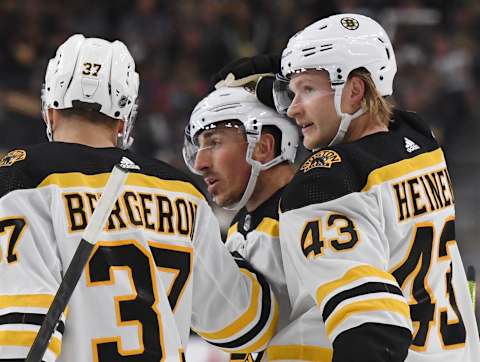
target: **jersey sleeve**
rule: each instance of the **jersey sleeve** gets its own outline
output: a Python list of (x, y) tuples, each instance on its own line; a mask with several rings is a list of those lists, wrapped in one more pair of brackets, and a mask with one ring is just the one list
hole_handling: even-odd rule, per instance
[[(61, 280), (61, 273), (62, 267), (55, 244), (54, 232), (50, 218), (48, 192), (25, 188), (13, 190), (11, 181), (19, 182), (18, 175), (7, 181), (9, 172), (0, 172), (3, 188), (0, 200), (0, 273), (1, 277), (0, 288), (0, 359), (4, 358), (10, 361), (22, 360), (26, 357), (53, 299)], [(48, 362), (56, 360), (60, 356), (65, 317), (62, 313), (62, 317), (49, 344), (43, 360)]]
[(278, 306), (270, 287), (264, 278), (258, 273), (237, 252), (232, 257), (222, 243), (217, 220), (215, 216), (208, 205), (204, 203), (198, 213), (197, 225), (193, 242), (195, 251), (192, 311), (192, 329), (208, 342), (228, 352), (251, 352), (263, 350), (275, 332), (278, 316)]
[[(384, 221), (381, 212), (381, 199), (374, 193), (346, 191), (342, 197), (340, 190), (348, 181), (339, 172), (337, 176), (330, 174), (328, 178), (316, 177), (304, 177), (295, 186), (295, 195), (290, 194), (282, 203), (283, 212), (280, 217), (280, 235), (284, 260), (286, 259), (298, 280), (300, 290), (313, 298), (320, 309), (328, 337), (334, 348), (334, 360), (357, 360), (353, 355), (368, 351), (370, 361), (383, 360), (396, 361), (406, 357), (411, 338), (411, 324), (409, 307), (395, 278), (388, 272), (389, 248), (383, 225)], [(385, 353), (390, 346), (402, 356), (398, 358)], [(339, 352), (349, 355), (351, 359), (338, 358)], [(329, 190), (337, 190), (338, 194)]]

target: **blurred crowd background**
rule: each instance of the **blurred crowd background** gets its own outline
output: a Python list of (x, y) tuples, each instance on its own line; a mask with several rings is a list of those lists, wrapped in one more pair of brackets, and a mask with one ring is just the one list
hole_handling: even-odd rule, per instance
[[(42, 142), (46, 139), (40, 112), (40, 91), (47, 63), (58, 46), (74, 33), (123, 40), (132, 52), (141, 78), (140, 95), (140, 109), (134, 134), (136, 140), (132, 149), (140, 153), (158, 158), (184, 168), (181, 153), (184, 127), (195, 104), (211, 89), (210, 77), (230, 60), (262, 53), (280, 53), (291, 35), (317, 19), (339, 12), (355, 12), (371, 16), (383, 25), (392, 39), (398, 64), (393, 101), (402, 108), (416, 111), (431, 124), (438, 139), (445, 149), (456, 194), (457, 220), (457, 238), (466, 266), (473, 265), (480, 272), (479, 218), (480, 212), (480, 165), (479, 126), (480, 106), (477, 100), (480, 94), (480, 0), (390, 0), (321, 0), (178, 0), (96, 1), (91, 3), (81, 0), (0, 0), (0, 153), (23, 144)], [(226, 223), (229, 215), (220, 214)]]

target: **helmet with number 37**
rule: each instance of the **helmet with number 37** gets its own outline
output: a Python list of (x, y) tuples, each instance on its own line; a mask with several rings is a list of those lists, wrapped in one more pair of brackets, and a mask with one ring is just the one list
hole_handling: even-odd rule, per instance
[(118, 141), (120, 148), (128, 148), (134, 140), (130, 137), (136, 114), (139, 79), (132, 56), (123, 42), (117, 40), (112, 42), (97, 38), (86, 38), (80, 34), (76, 34), (67, 39), (58, 49), (54, 58), (49, 61), (46, 72), (44, 85), (42, 91), (42, 113), (47, 126), (47, 137), (52, 141), (52, 135), (48, 112), (48, 108), (63, 109), (75, 107), (80, 102), (112, 118), (122, 120), (124, 124), (123, 133), (119, 134)]

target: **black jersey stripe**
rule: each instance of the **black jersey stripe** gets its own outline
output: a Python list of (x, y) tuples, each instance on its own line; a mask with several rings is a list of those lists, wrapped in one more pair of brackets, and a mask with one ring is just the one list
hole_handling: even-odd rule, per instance
[[(41, 326), (45, 317), (45, 314), (29, 313), (8, 313), (10, 314), (0, 315), (0, 325), (9, 324), (25, 324), (36, 325)], [(56, 327), (57, 331), (63, 334), (65, 329), (64, 321), (59, 321), (57, 328)]]
[(326, 303), (322, 313), (322, 317), (325, 322), (337, 307), (341, 303), (346, 300), (354, 297), (376, 293), (389, 293), (397, 295), (403, 295), (401, 290), (396, 286), (390, 284), (379, 282), (369, 282), (339, 293), (334, 296)]
[(270, 294), (270, 289), (269, 285), (263, 276), (255, 271), (249, 263), (240, 256), (236, 251), (232, 253), (238, 266), (247, 270), (255, 274), (262, 290), (262, 304), (260, 317), (256, 324), (246, 333), (237, 339), (228, 342), (216, 343), (209, 340), (209, 343), (218, 347), (228, 349), (237, 348), (242, 346), (254, 339), (267, 324), (272, 310), (272, 302)]

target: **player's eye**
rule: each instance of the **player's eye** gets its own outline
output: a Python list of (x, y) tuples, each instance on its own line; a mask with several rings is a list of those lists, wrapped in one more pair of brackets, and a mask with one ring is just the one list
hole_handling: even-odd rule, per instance
[(314, 88), (308, 85), (304, 85), (306, 86), (303, 86), (303, 91), (305, 94), (309, 94), (313, 92), (314, 90)]
[(222, 143), (222, 138), (217, 135), (215, 135), (213, 136), (208, 138), (204, 144), (203, 147), (206, 148), (218, 148)]

